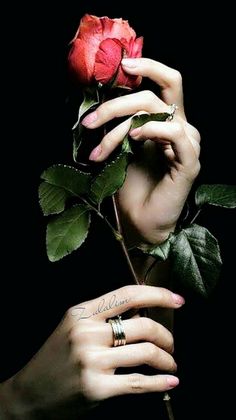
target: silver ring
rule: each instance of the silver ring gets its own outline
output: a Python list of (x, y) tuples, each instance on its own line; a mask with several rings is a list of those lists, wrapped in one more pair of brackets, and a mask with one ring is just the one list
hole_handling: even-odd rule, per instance
[(170, 110), (168, 118), (167, 116), (167, 121), (172, 121), (174, 117), (175, 113), (178, 108), (178, 106), (177, 105), (173, 103), (173, 104), (170, 105)]
[(112, 328), (113, 334), (113, 346), (115, 347), (120, 346), (124, 346), (126, 343), (126, 337), (124, 328), (123, 323), (121, 319), (121, 316), (116, 317), (118, 318), (109, 319), (108, 323), (109, 322)]

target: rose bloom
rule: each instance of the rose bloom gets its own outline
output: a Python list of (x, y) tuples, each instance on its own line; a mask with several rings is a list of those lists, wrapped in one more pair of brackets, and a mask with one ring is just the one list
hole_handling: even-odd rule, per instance
[(68, 58), (69, 64), (69, 68), (76, 80), (83, 85), (89, 85), (98, 82), (105, 84), (110, 82), (113, 87), (119, 86), (130, 88), (135, 88), (141, 83), (141, 76), (133, 76), (125, 73), (121, 65), (122, 58), (132, 58), (141, 57), (143, 42), (143, 37), (136, 38), (136, 32), (129, 26), (128, 21), (121, 19), (111, 19), (107, 17), (97, 17), (92, 15), (86, 14), (81, 20), (79, 27), (74, 38), (71, 43), (71, 47)]

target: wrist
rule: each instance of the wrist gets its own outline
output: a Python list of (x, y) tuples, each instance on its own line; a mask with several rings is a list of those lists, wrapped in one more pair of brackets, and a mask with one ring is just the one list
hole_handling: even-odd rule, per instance
[(21, 391), (21, 388), (18, 382), (17, 376), (15, 376), (0, 384), (0, 418), (3, 420), (16, 420), (24, 418), (24, 420), (34, 420), (33, 409), (29, 401), (26, 400)]

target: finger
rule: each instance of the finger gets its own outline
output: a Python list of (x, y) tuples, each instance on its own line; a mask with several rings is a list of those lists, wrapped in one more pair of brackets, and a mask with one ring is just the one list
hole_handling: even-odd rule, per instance
[(169, 104), (173, 103), (177, 104), (179, 108), (179, 112), (184, 116), (183, 92), (182, 85), (182, 79), (181, 75), (178, 71), (167, 66), (159, 62), (155, 61), (151, 59), (143, 58), (137, 58), (135, 59), (123, 59), (122, 64), (125, 71), (130, 74), (135, 75), (145, 76), (149, 78), (155, 82), (160, 86), (162, 94), (162, 98), (165, 103)]
[(93, 129), (98, 127), (117, 117), (122, 117), (128, 115), (132, 115), (136, 113), (141, 110), (151, 113), (164, 112), (170, 112), (170, 107), (165, 104), (161, 99), (156, 96), (153, 92), (147, 90), (140, 92), (122, 96), (105, 102), (98, 107), (95, 111), (89, 114), (82, 120), (82, 124), (88, 128)]
[(93, 161), (100, 162), (107, 158), (116, 147), (120, 144), (121, 144), (124, 139), (130, 128), (131, 121), (131, 117), (125, 121), (117, 126), (109, 132), (104, 136), (101, 142), (97, 147), (93, 149), (89, 157), (89, 159)]
[(151, 307), (156, 306), (172, 308), (180, 308), (185, 302), (183, 297), (177, 294), (173, 293), (166, 289), (157, 287), (141, 285), (129, 285), (106, 294), (97, 299), (92, 300), (73, 307), (70, 311), (70, 315), (74, 321), (86, 320), (95, 318), (97, 319), (104, 320), (113, 317), (126, 311), (132, 308)]
[(148, 139), (158, 142), (163, 141), (169, 141), (175, 153), (176, 159), (179, 163), (187, 167), (191, 167), (197, 160), (197, 156), (195, 151), (191, 142), (186, 135), (185, 130), (183, 126), (180, 122), (159, 122), (151, 121), (138, 128), (131, 130), (129, 134), (133, 139), (138, 141)]
[[(131, 120), (133, 118), (130, 118), (118, 125), (104, 136), (101, 142), (90, 154), (89, 159), (98, 162), (104, 161), (123, 140), (130, 128)], [(200, 135), (197, 129), (186, 122), (182, 120), (184, 126), (184, 130), (186, 134), (188, 134), (189, 139), (192, 144), (196, 157), (199, 157), (200, 151)], [(166, 140), (161, 140), (159, 137), (158, 142), (165, 144), (165, 153), (169, 160), (173, 160), (175, 156), (172, 149), (171, 145), (166, 142)], [(136, 137), (135, 140), (139, 140)]]
[(126, 375), (127, 374), (108, 376), (107, 374), (104, 380), (104, 387), (107, 381), (107, 398), (118, 395), (129, 394), (136, 394), (152, 392), (161, 392), (169, 390), (175, 387), (179, 384), (179, 380), (176, 376), (168, 375), (157, 375), (149, 376), (135, 373)]
[[(174, 343), (173, 336), (169, 330), (160, 324), (149, 318), (141, 317), (121, 321), (124, 329), (127, 344), (144, 341), (152, 343), (161, 348), (169, 353), (173, 353), (174, 349)], [(83, 323), (81, 328), (73, 328), (70, 332), (70, 337), (72, 342), (76, 342), (78, 346), (91, 344), (94, 345), (95, 343), (107, 348), (108, 347), (113, 347), (114, 339), (113, 331), (110, 323), (102, 323), (98, 321)]]
[[(144, 341), (150, 342), (163, 349), (169, 353), (173, 353), (174, 348), (174, 344), (173, 337), (169, 330), (160, 324), (149, 318), (141, 317), (127, 320), (123, 320), (122, 322), (126, 338), (126, 343), (128, 344), (137, 342)], [(100, 332), (97, 334), (99, 337), (101, 345), (113, 347), (113, 332), (110, 323), (103, 324), (99, 323), (100, 328)]]
[(177, 366), (172, 356), (168, 353), (151, 343), (146, 343), (130, 344), (125, 346), (121, 346), (116, 348), (111, 348), (106, 351), (106, 358), (107, 368), (116, 369), (120, 367), (131, 367), (143, 365), (148, 365), (156, 369), (164, 371), (175, 372), (177, 368)]

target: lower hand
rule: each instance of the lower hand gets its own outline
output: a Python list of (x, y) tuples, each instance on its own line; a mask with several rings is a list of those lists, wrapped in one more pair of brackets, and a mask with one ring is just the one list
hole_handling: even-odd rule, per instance
[[(10, 413), (17, 414), (15, 418), (33, 419), (37, 417), (34, 413), (54, 414), (59, 407), (62, 414), (64, 406), (72, 407), (74, 402), (79, 403), (80, 411), (87, 409), (95, 402), (123, 394), (165, 391), (175, 387), (178, 383), (178, 378), (168, 373), (176, 371), (176, 364), (171, 354), (173, 350), (173, 336), (165, 327), (150, 319), (142, 317), (123, 320), (127, 343), (125, 346), (113, 347), (113, 335), (111, 325), (105, 321), (132, 308), (153, 307), (180, 308), (184, 302), (182, 297), (174, 294), (166, 289), (147, 286), (127, 286), (109, 293), (97, 299), (82, 303), (69, 309), (61, 323), (44, 345), (28, 365), (13, 378), (0, 386), (0, 403), (2, 398), (4, 407), (4, 397), (9, 389), (14, 390), (11, 395), (17, 394), (12, 400), (5, 398), (5, 405)], [(138, 374), (115, 374), (117, 368), (121, 367), (126, 368), (145, 364), (167, 373), (150, 376)], [(68, 412), (65, 416), (56, 418), (67, 418)], [(17, 405), (17, 412), (13, 412)], [(14, 398), (17, 403), (14, 406)]]

